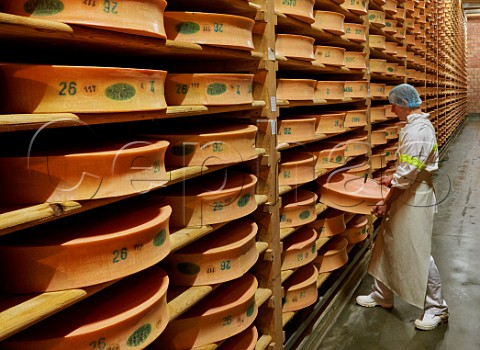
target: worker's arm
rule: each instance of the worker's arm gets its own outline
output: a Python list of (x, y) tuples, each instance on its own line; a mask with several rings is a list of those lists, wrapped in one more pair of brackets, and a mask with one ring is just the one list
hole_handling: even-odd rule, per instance
[(404, 189), (396, 187), (392, 187), (386, 197), (382, 200), (376, 203), (376, 204), (372, 209), (371, 213), (374, 215), (379, 216), (384, 216), (389, 210), (393, 202), (398, 199), (401, 195), (403, 193)]

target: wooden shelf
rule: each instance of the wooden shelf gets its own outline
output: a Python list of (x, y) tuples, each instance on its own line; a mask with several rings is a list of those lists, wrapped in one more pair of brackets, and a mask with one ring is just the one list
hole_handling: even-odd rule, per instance
[(300, 107), (304, 106), (306, 107), (311, 106), (334, 105), (350, 103), (355, 102), (366, 101), (366, 99), (360, 98), (352, 99), (354, 98), (345, 98), (342, 100), (330, 100), (332, 101), (323, 100), (299, 101), (285, 100), (281, 99), (277, 100), (277, 106), (281, 108), (285, 108)]

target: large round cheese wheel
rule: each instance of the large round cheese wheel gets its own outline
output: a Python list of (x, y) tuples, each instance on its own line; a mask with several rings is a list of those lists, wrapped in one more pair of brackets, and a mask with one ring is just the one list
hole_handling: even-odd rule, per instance
[[(387, 60), (383, 59), (370, 59), (369, 61), (370, 67), (370, 71), (373, 73), (378, 73), (382, 74), (386, 73), (386, 70)], [(372, 82), (371, 85), (373, 84)]]
[(395, 42), (390, 41), (386, 41), (385, 44), (386, 50), (385, 48), (385, 53), (392, 55), (398, 54), (397, 53), (397, 48), (398, 44)]
[[(316, 118), (299, 118), (293, 118), (277, 119), (277, 142), (279, 143), (286, 142), (291, 143), (305, 141), (313, 140), (316, 136), (315, 130), (316, 130)], [(265, 126), (266, 126), (266, 123), (261, 123)]]
[(323, 184), (320, 201), (330, 207), (349, 212), (363, 214), (370, 214), (373, 207), (379, 201), (385, 198), (389, 190), (387, 187), (380, 185), (374, 180), (361, 178), (345, 173), (337, 177), (333, 178), (328, 182)]
[(322, 251), (319, 255), (314, 261), (320, 264), (319, 271), (321, 273), (330, 272), (335, 270), (343, 266), (348, 262), (348, 257), (347, 250), (348, 243), (347, 239), (339, 235), (329, 240), (322, 250)]
[(287, 185), (297, 185), (309, 182), (316, 178), (315, 168), (316, 160), (316, 156), (306, 152), (288, 152), (283, 154), (282, 155), (282, 160), (279, 166), (279, 171), (278, 180), (280, 186)]
[(167, 327), (157, 340), (152, 345), (152, 349), (179, 350), (184, 350), (224, 340), (242, 332), (252, 325), (257, 315), (258, 311), (255, 301), (255, 295), (258, 285), (256, 278), (251, 273), (247, 273), (238, 279), (224, 283), (182, 315), (174, 320), (170, 321)]
[(315, 100), (315, 94), (316, 80), (310, 79), (277, 79), (277, 83), (276, 92), (278, 100)]
[[(345, 33), (343, 37), (352, 41), (362, 43), (367, 41), (366, 34), (366, 26), (362, 24), (352, 23), (344, 23)], [(357, 2), (361, 2), (361, 0), (356, 0)]]
[(336, 100), (342, 100), (344, 97), (344, 81), (317, 81), (316, 85), (315, 94), (315, 99)]
[(0, 158), (0, 183), (10, 185), (2, 191), (0, 202), (9, 203), (39, 203), (57, 201), (98, 199), (122, 196), (148, 191), (153, 188), (157, 188), (168, 182), (164, 161), (164, 156), (169, 142), (158, 140), (141, 140), (112, 144), (95, 148), (91, 147), (82, 149), (66, 149), (60, 146), (55, 150), (51, 148), (47, 151), (36, 152), (35, 142), (30, 153), (23, 156), (9, 156)]
[(359, 15), (359, 16), (366, 15), (368, 12), (366, 6), (366, 1), (362, 0), (349, 0), (351, 1), (346, 1), (343, 5), (344, 7), (354, 14)]
[(166, 166), (180, 167), (195, 166), (210, 166), (224, 164), (238, 163), (257, 158), (255, 146), (255, 142), (257, 131), (257, 127), (253, 125), (241, 124), (223, 124), (219, 123), (218, 125), (199, 127), (195, 127), (191, 129), (178, 129), (172, 132), (168, 131), (163, 132), (159, 130), (157, 135), (152, 133), (146, 136), (150, 138), (156, 138), (167, 140), (170, 144), (166, 152), (165, 159)]
[(346, 112), (344, 123), (344, 128), (364, 126), (367, 125), (367, 110), (365, 109), (362, 109), (358, 110), (350, 110), (346, 111)]
[(3, 103), (0, 107), (0, 113), (14, 114), (25, 113), (60, 113), (64, 112), (79, 113), (101, 113), (158, 110), (167, 109), (164, 94), (164, 86), (166, 71), (127, 68), (67, 66), (51, 65), (9, 64), (0, 64), (0, 72), (4, 86), (2, 98)]
[(347, 98), (367, 98), (368, 96), (369, 86), (369, 82), (360, 80), (358, 81), (345, 81), (344, 90), (344, 96)]
[(386, 113), (386, 109), (383, 107), (385, 106), (378, 106), (374, 107), (370, 107), (370, 116), (371, 122), (375, 122), (387, 120)]
[(193, 12), (180, 12), (168, 11), (164, 13), (165, 29), (167, 38), (171, 40), (187, 42), (247, 50), (254, 50), (252, 31), (255, 21), (247, 17), (232, 15), (211, 13)]
[(167, 325), (169, 318), (166, 300), (166, 294), (168, 286), (168, 277), (160, 268), (155, 266), (126, 278), (99, 292), (92, 296), (3, 341), (0, 347), (6, 350), (69, 350), (114, 349), (143, 349), (150, 344), (160, 335)]
[(257, 204), (255, 200), (255, 187), (258, 179), (254, 175), (231, 170), (226, 170), (225, 172), (221, 171), (195, 180), (190, 180), (178, 185), (168, 187), (165, 192), (158, 195), (166, 202), (164, 203), (171, 205), (173, 210), (170, 221), (170, 225), (174, 227), (201, 226), (234, 220), (245, 216), (253, 212), (257, 208)]
[(376, 26), (377, 27), (384, 27), (385, 25), (385, 12), (381, 11), (374, 10), (370, 10), (369, 9), (368, 14), (369, 23)]
[(227, 105), (250, 104), (253, 102), (253, 74), (206, 73), (180, 73), (178, 74), (168, 74), (165, 83), (165, 98), (169, 106), (190, 105)]
[(256, 223), (248, 219), (239, 219), (232, 222), (187, 246), (169, 255), (165, 260), (164, 267), (170, 278), (170, 283), (177, 286), (210, 285), (229, 281), (240, 277), (248, 271), (257, 261), (259, 254), (255, 244), (258, 227)]
[(386, 157), (386, 153), (384, 152), (380, 152), (378, 153), (372, 154), (371, 159), (371, 166), (373, 171), (377, 170), (378, 169), (385, 168), (387, 165)]
[(386, 48), (385, 44), (386, 38), (384, 35), (374, 35), (370, 34), (369, 37), (369, 45), (372, 49), (373, 48), (380, 50), (385, 50)]
[(361, 155), (367, 154), (370, 147), (370, 145), (368, 141), (366, 136), (362, 136), (358, 137), (353, 137), (346, 140), (345, 141), (346, 148), (345, 151), (345, 157), (353, 157)]
[(397, 21), (394, 19), (385, 18), (385, 26), (383, 29), (384, 32), (388, 34), (393, 35), (397, 33)]
[(225, 340), (221, 344), (217, 349), (220, 350), (254, 350), (258, 339), (258, 331), (255, 326), (251, 326), (251, 327), (240, 333), (232, 337)]
[(274, 10), (297, 19), (306, 23), (310, 24), (315, 22), (314, 13), (313, 8), (314, 10), (315, 0), (275, 0), (274, 5)]
[(288, 279), (283, 284), (285, 291), (285, 296), (283, 300), (282, 312), (297, 311), (307, 307), (315, 303), (318, 298), (318, 291), (316, 284), (318, 277), (318, 269), (311, 263), (304, 266), (299, 269)]
[(364, 215), (356, 215), (349, 221), (345, 230), (341, 235), (346, 238), (349, 244), (355, 244), (362, 241), (366, 239), (368, 234), (368, 217)]
[(331, 237), (338, 234), (342, 233), (346, 229), (345, 216), (345, 212), (339, 210), (333, 209), (329, 209), (318, 216), (317, 220), (314, 221), (308, 225), (308, 226), (316, 229), (320, 237)]
[(102, 208), (95, 213), (88, 212), (68, 219), (31, 228), (21, 235), (5, 236), (0, 242), (0, 277), (3, 282), (0, 288), (9, 293), (30, 293), (54, 291), (86, 287), (124, 277), (145, 269), (159, 262), (169, 253), (171, 248), (168, 221), (171, 214), (171, 207), (156, 204), (131, 203), (127, 205), (123, 204)]
[(164, 11), (167, 4), (166, 0), (143, 0), (145, 1), (131, 0), (112, 1), (86, 0), (81, 1), (75, 0), (53, 0), (49, 1), (27, 0), (12, 1), (8, 0), (0, 0), (0, 6), (4, 12), (24, 16), (34, 17), (67, 23), (99, 28), (126, 33), (163, 38), (166, 38), (163, 19)]
[(388, 133), (384, 130), (386, 129), (377, 129), (371, 131), (371, 144), (375, 146), (376, 145), (386, 144), (387, 142), (387, 138), (386, 138)]
[(361, 51), (346, 51), (345, 54), (345, 66), (350, 69), (366, 69), (366, 53)]
[(341, 67), (345, 65), (345, 53), (346, 49), (339, 47), (325, 46), (316, 45), (314, 48), (315, 62), (326, 65), (337, 66)]
[(313, 261), (317, 255), (316, 240), (318, 236), (316, 229), (305, 226), (283, 240), (283, 246), (281, 270), (295, 269), (301, 266), (303, 266)]
[(275, 49), (276, 54), (289, 58), (291, 58), (308, 61), (315, 61), (314, 50), (314, 46), (313, 46), (315, 39), (311, 37), (299, 35), (285, 34), (276, 34)]
[(370, 97), (375, 98), (382, 98), (386, 97), (385, 91), (386, 89), (386, 84), (380, 83), (370, 83)]
[(345, 159), (345, 149), (346, 147), (344, 143), (328, 142), (319, 141), (311, 144), (306, 145), (307, 150), (317, 157), (316, 165), (315, 166), (316, 170), (323, 169), (333, 169), (344, 165)]
[(282, 205), (280, 209), (280, 228), (289, 227), (293, 227), (300, 226), (315, 220), (316, 214), (316, 205), (318, 197), (314, 192), (301, 189), (295, 189), (282, 196)]
[(346, 114), (345, 112), (333, 112), (331, 113), (325, 113), (313, 115), (317, 120), (316, 129), (316, 133), (321, 134), (325, 134), (340, 133), (344, 131), (344, 122)]
[(312, 25), (313, 28), (319, 28), (326, 31), (340, 36), (345, 34), (344, 23), (345, 15), (335, 12), (314, 10), (315, 21)]

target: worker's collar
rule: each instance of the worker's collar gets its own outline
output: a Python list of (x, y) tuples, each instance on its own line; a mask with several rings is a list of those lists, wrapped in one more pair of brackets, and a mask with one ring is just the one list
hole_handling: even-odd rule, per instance
[(407, 123), (411, 123), (419, 119), (424, 119), (429, 117), (429, 114), (427, 113), (422, 112), (418, 113), (414, 113), (407, 116)]

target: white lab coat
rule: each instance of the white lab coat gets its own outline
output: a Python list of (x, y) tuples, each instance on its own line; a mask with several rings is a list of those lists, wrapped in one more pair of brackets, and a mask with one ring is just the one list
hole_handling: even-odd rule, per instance
[(431, 246), (434, 213), (436, 212), (436, 201), (430, 173), (438, 168), (438, 153), (436, 143), (435, 131), (428, 118), (428, 113), (408, 115), (408, 122), (400, 132), (399, 141), (399, 162), (392, 181), (392, 187), (398, 187), (404, 189), (402, 195), (393, 202), (389, 211), (382, 221), (377, 239), (374, 246), (368, 272), (375, 278), (380, 281), (403, 300), (420, 308), (424, 308), (430, 262)]

